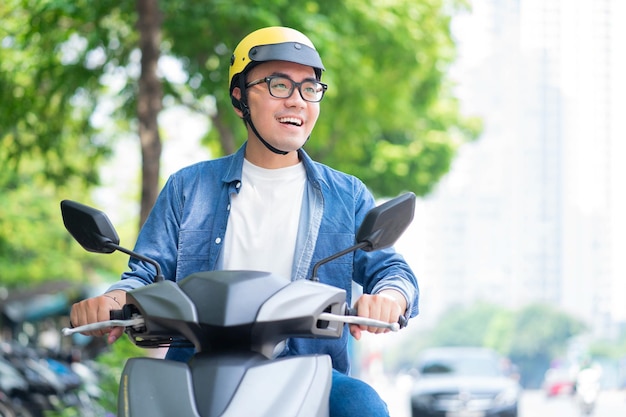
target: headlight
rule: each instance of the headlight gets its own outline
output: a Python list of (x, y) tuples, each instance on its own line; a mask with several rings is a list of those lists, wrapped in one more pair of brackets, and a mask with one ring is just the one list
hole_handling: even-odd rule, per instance
[(419, 394), (421, 395), (416, 395), (412, 397), (412, 401), (414, 405), (420, 408), (429, 409), (431, 406), (433, 399), (431, 395), (425, 394)]
[(507, 406), (515, 404), (518, 400), (519, 393), (518, 389), (514, 387), (510, 387), (501, 392), (496, 398), (495, 401), (496, 404), (502, 406)]

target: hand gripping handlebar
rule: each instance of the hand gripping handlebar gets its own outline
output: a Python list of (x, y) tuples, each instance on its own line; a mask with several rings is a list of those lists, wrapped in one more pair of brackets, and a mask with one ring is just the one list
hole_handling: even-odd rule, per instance
[[(397, 323), (389, 323), (382, 321), (357, 316), (357, 309), (350, 308), (346, 308), (346, 315), (327, 313), (321, 313), (318, 318), (319, 320), (332, 321), (336, 321), (349, 324), (353, 324), (383, 328), (396, 332), (400, 329), (406, 327), (407, 320), (404, 316), (400, 316)], [(101, 330), (112, 327), (140, 327), (144, 325), (144, 317), (138, 316), (129, 319), (125, 319), (124, 310), (111, 310), (110, 314), (111, 320), (74, 327), (61, 329), (64, 336), (69, 336), (73, 334), (98, 330)]]

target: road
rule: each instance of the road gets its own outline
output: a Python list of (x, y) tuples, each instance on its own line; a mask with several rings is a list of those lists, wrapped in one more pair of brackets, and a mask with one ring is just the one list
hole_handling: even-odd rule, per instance
[[(520, 417), (546, 417), (550, 416), (567, 417), (579, 417), (581, 414), (577, 407), (575, 402), (571, 396), (567, 396), (548, 398), (541, 391), (525, 391), (522, 400), (520, 407)], [(617, 391), (602, 391), (599, 397), (595, 411), (592, 415), (596, 417), (622, 417), (626, 416), (626, 393)]]
[[(580, 413), (571, 397), (567, 396), (547, 398), (542, 391), (524, 391), (520, 404), (519, 417), (581, 417)], [(410, 417), (410, 413), (408, 397), (408, 384), (403, 383), (389, 384), (372, 384), (387, 403), (389, 407), (391, 417)], [(626, 391), (603, 391), (600, 395), (593, 417), (626, 417)]]

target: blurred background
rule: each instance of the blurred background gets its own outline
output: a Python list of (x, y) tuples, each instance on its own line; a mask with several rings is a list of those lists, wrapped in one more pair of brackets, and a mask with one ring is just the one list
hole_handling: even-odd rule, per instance
[(621, 0), (530, 0), (260, 1), (98, 1), (7, 0), (0, 5), (0, 295), (3, 356), (15, 368), (27, 355), (50, 368), (52, 361), (77, 368), (84, 363), (97, 382), (90, 385), (84, 377), (38, 390), (38, 398), (28, 397), (23, 384), (2, 382), (0, 404), (34, 404), (28, 411), (52, 410), (60, 415), (103, 415), (114, 410), (116, 379), (126, 356), (147, 354), (121, 342), (112, 347), (92, 338), (61, 338), (57, 330), (66, 325), (70, 303), (101, 291), (125, 269), (125, 255), (97, 256), (84, 252), (64, 230), (58, 207), (60, 199), (74, 199), (105, 210), (120, 233), (123, 246), (132, 247), (138, 229), (167, 175), (186, 165), (232, 152), (241, 144), (245, 134), (229, 103), (226, 77), (230, 54), (239, 39), (252, 30), (267, 25), (287, 25), (303, 31), (313, 40), (327, 67), (322, 79), (330, 85), (317, 126), (305, 149), (317, 160), (360, 177), (381, 201), (408, 190), (420, 196), (414, 221), (397, 246), (417, 273), (421, 291), (420, 313), (402, 333), (371, 337), (352, 345), (354, 373), (376, 386), (388, 401), (393, 416), (410, 415), (411, 389), (420, 379), (416, 361), (421, 352), (432, 346), (484, 346), (513, 362), (522, 389), (521, 416), (576, 415), (571, 391), (581, 365), (592, 363), (601, 370), (601, 386), (606, 395), (598, 400), (597, 414), (607, 417), (624, 415), (626, 376), (626, 208), (625, 165), (626, 67), (626, 3)]

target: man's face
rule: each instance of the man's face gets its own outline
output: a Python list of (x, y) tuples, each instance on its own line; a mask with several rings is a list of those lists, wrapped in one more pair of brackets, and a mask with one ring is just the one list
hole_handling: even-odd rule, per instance
[[(247, 89), (248, 103), (253, 123), (261, 136), (273, 146), (281, 150), (290, 152), (300, 149), (304, 144), (311, 133), (319, 115), (320, 109), (319, 103), (305, 101), (296, 88), (289, 98), (277, 98), (270, 95), (267, 85), (264, 81)], [(246, 81), (247, 83), (270, 76), (277, 75), (288, 78), (296, 82), (301, 82), (305, 80), (315, 80), (315, 73), (312, 67), (282, 61), (270, 61), (254, 67), (248, 74)]]

